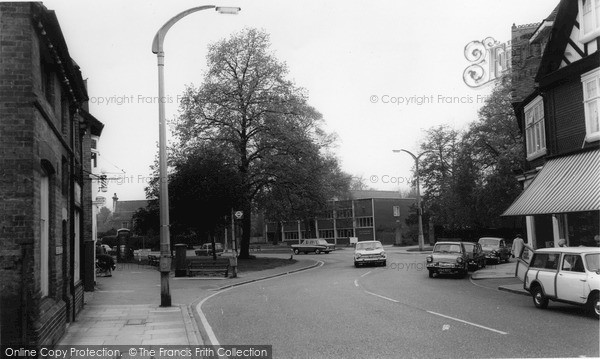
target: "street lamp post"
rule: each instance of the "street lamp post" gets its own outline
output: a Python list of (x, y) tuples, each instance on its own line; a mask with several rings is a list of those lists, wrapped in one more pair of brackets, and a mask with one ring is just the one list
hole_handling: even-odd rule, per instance
[(405, 152), (412, 156), (415, 162), (416, 172), (416, 184), (417, 200), (418, 222), (418, 236), (419, 250), (423, 252), (424, 242), (423, 230), (422, 219), (422, 211), (420, 194), (419, 169), (419, 159), (426, 153), (431, 151), (426, 151), (416, 156), (411, 152), (407, 150), (401, 149), (399, 150), (393, 150), (393, 152), (397, 153), (401, 152)]
[(199, 11), (213, 8), (220, 13), (227, 14), (235, 14), (241, 10), (239, 7), (217, 7), (213, 5), (207, 5), (192, 8), (184, 11), (175, 16), (168, 21), (159, 29), (154, 38), (152, 45), (152, 52), (157, 55), (158, 77), (159, 130), (159, 184), (160, 232), (160, 251), (161, 253), (159, 266), (161, 275), (161, 306), (166, 307), (171, 306), (171, 299), (169, 285), (169, 277), (171, 265), (169, 217), (168, 186), (167, 167), (166, 130), (164, 92), (164, 58), (163, 43), (167, 32), (177, 21), (190, 14)]

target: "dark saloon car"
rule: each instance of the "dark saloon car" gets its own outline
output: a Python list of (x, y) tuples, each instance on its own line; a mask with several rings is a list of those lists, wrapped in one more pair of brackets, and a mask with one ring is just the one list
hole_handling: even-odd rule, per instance
[(328, 253), (335, 250), (335, 245), (327, 242), (325, 239), (305, 239), (301, 244), (297, 244), (291, 245), (294, 254), (298, 254), (302, 252), (306, 254), (310, 252), (314, 252), (316, 254), (324, 253)]
[(467, 242), (463, 242), (466, 251), (469, 258), (468, 267), (472, 270), (477, 270), (481, 268), (485, 268), (486, 262), (484, 254), (481, 246), (479, 243)]
[(427, 268), (429, 272), (429, 277), (432, 278), (439, 274), (457, 274), (464, 276), (468, 274), (468, 266), (469, 258), (463, 242), (439, 242), (435, 244), (432, 254), (428, 255), (426, 259), (427, 263)]
[(510, 258), (511, 254), (511, 249), (507, 244), (505, 239), (497, 237), (481, 237), (478, 242), (482, 247), (483, 252), (486, 260), (490, 260), (494, 261), (498, 264), (503, 261), (508, 262)]

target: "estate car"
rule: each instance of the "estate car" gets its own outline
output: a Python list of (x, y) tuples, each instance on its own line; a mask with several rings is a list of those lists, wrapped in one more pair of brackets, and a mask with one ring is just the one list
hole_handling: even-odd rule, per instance
[[(563, 302), (587, 307), (597, 319), (600, 315), (600, 304), (599, 300), (600, 282), (600, 249), (593, 247), (560, 247), (539, 249), (535, 251), (528, 267), (524, 273), (524, 278), (520, 278), (524, 283), (524, 289), (530, 292), (535, 306), (542, 309), (547, 308), (549, 300)], [(517, 276), (520, 270), (517, 266)]]

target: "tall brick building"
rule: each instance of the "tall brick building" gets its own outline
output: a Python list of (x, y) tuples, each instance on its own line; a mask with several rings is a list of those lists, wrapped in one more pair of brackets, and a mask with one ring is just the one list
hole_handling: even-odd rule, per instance
[(87, 112), (88, 94), (79, 67), (71, 58), (55, 13), (38, 2), (10, 3), (0, 2), (0, 299), (0, 344), (37, 345), (55, 344), (64, 332), (66, 324), (75, 318), (83, 306), (84, 287), (92, 290), (94, 277), (91, 199), (91, 136), (99, 136), (104, 125)]

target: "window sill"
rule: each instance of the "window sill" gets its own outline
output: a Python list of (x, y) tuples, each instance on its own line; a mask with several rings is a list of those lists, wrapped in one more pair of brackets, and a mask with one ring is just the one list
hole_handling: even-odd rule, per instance
[(581, 43), (586, 44), (593, 41), (598, 37), (600, 36), (600, 28), (596, 28), (596, 29), (587, 34), (583, 35), (582, 36), (581, 34), (579, 39)]
[(547, 151), (546, 148), (543, 149), (528, 155), (526, 159), (528, 160), (526, 161), (531, 161), (536, 159), (544, 155), (546, 155)]
[(590, 134), (586, 134), (585, 142), (594, 142), (600, 140), (600, 132), (595, 132), (597, 133)]

